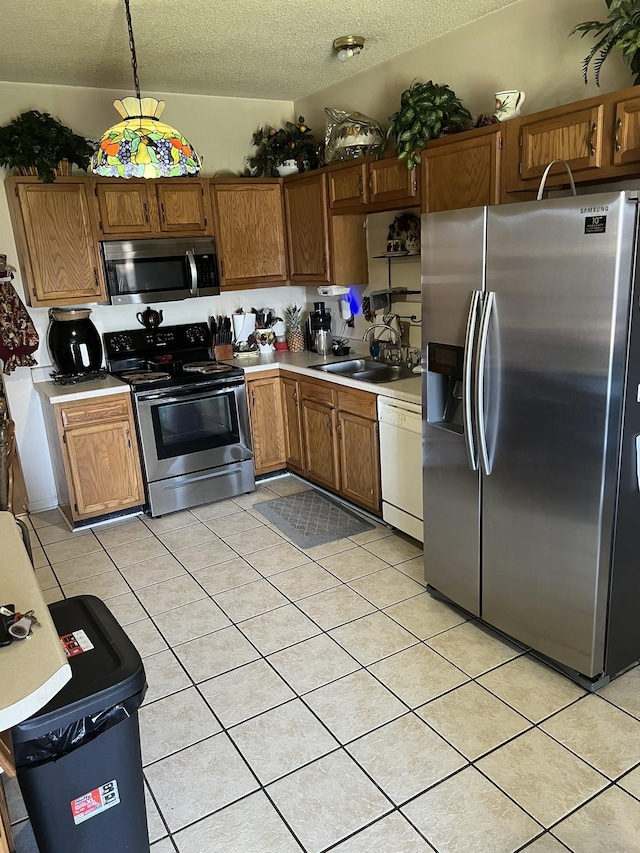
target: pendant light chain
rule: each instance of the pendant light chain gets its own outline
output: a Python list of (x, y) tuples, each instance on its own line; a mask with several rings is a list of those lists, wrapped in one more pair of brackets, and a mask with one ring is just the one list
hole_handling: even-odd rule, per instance
[(134, 80), (134, 86), (137, 99), (140, 100), (140, 89), (137, 66), (137, 61), (134, 37), (131, 18), (129, 0), (124, 0), (124, 2), (129, 36), (129, 45), (131, 53), (131, 62), (133, 70)]

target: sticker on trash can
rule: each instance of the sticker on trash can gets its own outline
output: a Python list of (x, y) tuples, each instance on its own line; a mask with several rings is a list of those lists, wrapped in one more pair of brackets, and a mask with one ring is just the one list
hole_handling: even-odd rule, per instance
[(120, 799), (116, 780), (113, 780), (74, 800), (70, 803), (75, 826), (110, 808), (120, 803)]
[(94, 647), (84, 630), (81, 629), (76, 631), (59, 637), (64, 651), (67, 657), (75, 656), (94, 649)]

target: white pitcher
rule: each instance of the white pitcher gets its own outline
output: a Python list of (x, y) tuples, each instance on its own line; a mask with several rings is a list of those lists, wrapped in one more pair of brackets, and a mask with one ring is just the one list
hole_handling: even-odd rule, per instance
[(503, 121), (517, 117), (520, 115), (521, 108), (525, 99), (525, 92), (517, 90), (507, 90), (495, 93), (495, 110), (494, 115), (499, 121)]

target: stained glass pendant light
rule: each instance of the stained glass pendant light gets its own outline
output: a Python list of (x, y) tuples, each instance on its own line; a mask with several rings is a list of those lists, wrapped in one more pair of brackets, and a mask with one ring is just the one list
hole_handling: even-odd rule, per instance
[(197, 175), (201, 167), (201, 159), (187, 140), (174, 128), (159, 120), (166, 102), (150, 98), (141, 98), (137, 68), (137, 60), (129, 4), (129, 0), (124, 0), (128, 29), (136, 96), (114, 101), (114, 106), (123, 119), (104, 133), (91, 160), (91, 171), (100, 176), (127, 178), (135, 177), (152, 178)]

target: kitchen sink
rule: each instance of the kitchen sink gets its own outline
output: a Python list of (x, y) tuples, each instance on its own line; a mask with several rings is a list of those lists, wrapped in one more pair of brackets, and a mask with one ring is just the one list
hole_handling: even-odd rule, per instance
[(388, 365), (369, 359), (361, 358), (359, 359), (352, 359), (345, 361), (311, 366), (315, 369), (331, 373), (350, 376), (355, 372), (385, 368)]
[(355, 379), (375, 383), (384, 383), (415, 376), (411, 369), (404, 365), (396, 365), (375, 361), (371, 359), (360, 358), (346, 361), (312, 366), (314, 369)]

